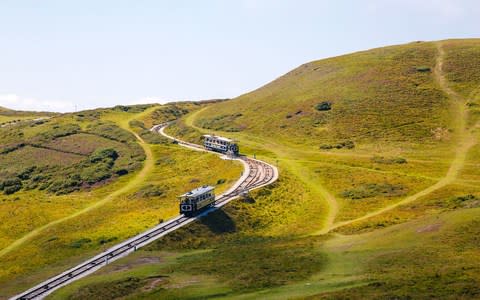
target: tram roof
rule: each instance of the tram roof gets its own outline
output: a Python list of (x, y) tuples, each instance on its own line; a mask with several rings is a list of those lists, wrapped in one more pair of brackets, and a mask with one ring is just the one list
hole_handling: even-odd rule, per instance
[(211, 191), (215, 189), (213, 186), (210, 186), (204, 185), (188, 192), (180, 196), (181, 197), (195, 197)]
[(224, 137), (214, 135), (210, 135), (206, 134), (208, 135), (203, 135), (203, 137), (208, 138), (213, 138), (224, 141), (229, 142), (233, 142), (234, 140)]

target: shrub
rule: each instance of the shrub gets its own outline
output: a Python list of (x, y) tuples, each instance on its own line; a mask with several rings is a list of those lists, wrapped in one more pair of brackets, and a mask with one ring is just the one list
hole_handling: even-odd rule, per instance
[(11, 152), (15, 151), (25, 146), (27, 144), (23, 143), (16, 143), (18, 144), (8, 145), (3, 145), (1, 149), (0, 147), (0, 154), (7, 154)]
[(352, 189), (343, 191), (341, 195), (345, 198), (356, 199), (361, 199), (373, 197), (380, 195), (391, 197), (400, 196), (406, 194), (404, 186), (400, 185), (395, 185), (387, 183), (380, 184), (374, 183), (367, 183), (369, 184), (364, 184), (357, 188)]
[(82, 183), (79, 177), (80, 176), (74, 176), (72, 179), (72, 177), (65, 179), (56, 180), (51, 183), (47, 190), (48, 191), (54, 193), (58, 195), (71, 193), (72, 192), (79, 189)]
[(111, 166), (107, 164), (103, 163), (98, 163), (100, 164), (93, 165), (82, 170), (81, 174), (80, 175), (82, 180), (87, 183), (91, 185), (109, 178), (112, 176), (111, 171)]
[(0, 182), (0, 191), (3, 191), (5, 195), (9, 195), (13, 194), (21, 189), (22, 189), (22, 183), (20, 179), (16, 177), (12, 177), (14, 178), (7, 178)]
[(115, 149), (107, 148), (109, 149), (104, 149), (98, 150), (91, 154), (90, 157), (90, 162), (95, 163), (102, 161), (106, 162), (111, 161), (115, 161), (119, 156)]
[(10, 186), (4, 187), (4, 194), (6, 195), (10, 195), (15, 193), (21, 189), (23, 187), (20, 185), (16, 185), (14, 186)]
[(417, 70), (415, 71), (422, 72), (430, 72), (431, 70), (431, 68), (427, 66), (419, 66), (415, 68)]
[(129, 122), (129, 126), (133, 128), (136, 127), (143, 129), (146, 129), (145, 124), (142, 122), (138, 120), (133, 120)]
[(39, 135), (39, 138), (43, 140), (49, 140), (67, 136), (72, 135), (78, 133), (81, 129), (79, 125), (77, 124), (55, 124), (49, 129), (43, 132)]
[(331, 110), (332, 106), (332, 103), (328, 101), (323, 101), (323, 102), (316, 104), (315, 109), (319, 111), (326, 111)]
[(344, 148), (349, 149), (353, 149), (355, 146), (353, 141), (347, 140), (348, 141), (341, 142), (335, 146), (338, 149)]
[(118, 239), (115, 235), (114, 237), (101, 237), (98, 239), (98, 243), (101, 245), (114, 241)]
[(323, 144), (318, 148), (325, 150), (334, 149), (332, 148), (341, 149), (345, 148), (348, 149), (353, 149), (355, 146), (354, 142), (350, 140), (345, 140), (347, 141), (343, 141), (336, 144)]
[(69, 245), (69, 247), (74, 248), (80, 248), (84, 245), (92, 242), (92, 240), (88, 238), (83, 238), (78, 240), (77, 240), (73, 242)]
[(138, 105), (132, 105), (126, 106), (122, 105), (118, 105), (113, 108), (114, 111), (119, 111), (133, 113), (139, 113), (144, 111), (149, 108), (153, 106), (152, 104), (142, 104)]
[[(189, 111), (188, 109), (182, 108), (174, 104), (168, 104), (170, 105), (165, 105), (154, 111), (151, 115), (151, 116), (153, 123), (160, 123), (177, 119), (184, 115), (188, 113)], [(198, 103), (194, 103), (195, 106)]]
[(127, 169), (121, 168), (123, 169), (119, 169), (115, 171), (115, 174), (119, 176), (123, 176), (128, 174), (129, 173)]
[(32, 166), (24, 169), (18, 176), (21, 180), (26, 180), (30, 179), (30, 177), (32, 173), (36, 168), (36, 166)]
[(460, 208), (468, 208), (479, 207), (480, 203), (479, 198), (472, 194), (468, 194), (463, 196), (452, 197), (448, 199), (439, 199), (436, 204), (441, 207), (449, 208), (453, 209)]
[(373, 156), (371, 160), (376, 163), (383, 164), (403, 164), (407, 163), (407, 160), (405, 158), (397, 157), (391, 158), (387, 158), (380, 156)]

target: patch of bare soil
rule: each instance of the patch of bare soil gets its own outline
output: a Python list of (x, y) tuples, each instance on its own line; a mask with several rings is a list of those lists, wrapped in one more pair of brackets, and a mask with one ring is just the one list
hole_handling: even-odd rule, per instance
[(158, 257), (141, 257), (139, 258), (124, 264), (118, 264), (114, 266), (111, 270), (111, 272), (116, 272), (128, 270), (141, 265), (152, 264), (159, 263), (163, 260), (162, 259)]
[(147, 282), (142, 288), (142, 292), (148, 292), (153, 290), (158, 287), (167, 283), (168, 281), (167, 277), (161, 276), (157, 276), (159, 277), (153, 277), (149, 278)]
[(183, 288), (200, 282), (199, 278), (193, 277), (188, 280), (187, 280), (180, 282), (176, 282), (171, 284), (166, 287), (170, 288)]
[(450, 132), (447, 128), (443, 128), (437, 127), (439, 128), (432, 129), (431, 132), (436, 140), (444, 141), (450, 139)]
[(435, 232), (439, 230), (442, 225), (443, 224), (437, 223), (433, 224), (430, 224), (426, 226), (420, 228), (415, 231), (418, 233), (422, 233)]

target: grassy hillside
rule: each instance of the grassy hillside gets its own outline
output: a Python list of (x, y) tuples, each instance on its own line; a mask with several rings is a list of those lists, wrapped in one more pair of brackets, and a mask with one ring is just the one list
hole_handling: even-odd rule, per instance
[(256, 133), (255, 135), (294, 144), (310, 145), (315, 148), (329, 144), (333, 145), (348, 140), (361, 144), (373, 141), (389, 142), (420, 141), (430, 143), (435, 142), (435, 136), (431, 133), (432, 128), (446, 128), (449, 124), (448, 112), (450, 108), (448, 100), (436, 84), (432, 74), (437, 53), (436, 46), (432, 43), (415, 43), (400, 46), (381, 48), (309, 63), (303, 65), (261, 88), (231, 101), (212, 106), (198, 114), (195, 124), (203, 128), (224, 131)]
[[(478, 59), (480, 55), (480, 40), (450, 40), (437, 42), (419, 42), (370, 50), (305, 64), (259, 89), (229, 101), (173, 108), (180, 120), (166, 130), (171, 134), (198, 143), (202, 134), (213, 133), (238, 139), (242, 152), (279, 165), (280, 178), (275, 184), (251, 193), (247, 199), (235, 201), (195, 223), (163, 238), (150, 246), (54, 293), (49, 299), (121, 299), (194, 299), (205, 298), (228, 299), (475, 299), (480, 297), (479, 261), (480, 257), (479, 223), (480, 219), (480, 144)], [(130, 122), (134, 132), (139, 134), (155, 120), (172, 120), (162, 109), (153, 108)], [(198, 162), (188, 164), (192, 169)]]
[(5, 127), (3, 126), (11, 125), (22, 122), (26, 122), (37, 119), (42, 118), (47, 118), (56, 115), (55, 113), (43, 112), (20, 111), (17, 111), (2, 107), (0, 107), (0, 127)]
[[(63, 151), (60, 161), (47, 159), (38, 162), (51, 168), (54, 176), (64, 176), (86, 163), (111, 165), (110, 178), (90, 185), (82, 183), (77, 189), (59, 194), (39, 187), (28, 189), (35, 171), (26, 177), (10, 163), (3, 164), (21, 183), (21, 189), (3, 198), (1, 213), (13, 223), (2, 225), (1, 245), (9, 251), (0, 250), (0, 289), (5, 296), (27, 287), (108, 246), (176, 213), (174, 195), (201, 182), (217, 183), (226, 178), (227, 184), (239, 176), (240, 168), (213, 156), (184, 150), (148, 132), (150, 125), (180, 119), (167, 130), (170, 134), (198, 143), (204, 133), (215, 133), (237, 139), (243, 152), (279, 165), (280, 178), (275, 184), (251, 193), (249, 198), (232, 202), (220, 210), (93, 274), (55, 292), (49, 299), (196, 299), (200, 298), (277, 299), (305, 298), (318, 299), (474, 299), (480, 297), (479, 278), (480, 166), (480, 79), (478, 75), (480, 40), (449, 40), (438, 42), (419, 42), (370, 50), (305, 64), (261, 88), (232, 100), (200, 104), (188, 103), (163, 106), (119, 107), (51, 118), (44, 124), (2, 128), (3, 141), (10, 146), (22, 141), (25, 145), (3, 155), (17, 155), (4, 161), (20, 160), (26, 164), (36, 151)], [(118, 157), (112, 163), (109, 155), (99, 160), (91, 159), (103, 148), (118, 149)], [(143, 151), (143, 164), (128, 168), (139, 146)], [(113, 171), (121, 167), (129, 171), (121, 176)], [(70, 133), (62, 136), (48, 134), (53, 130)], [(72, 123), (81, 127), (72, 134)], [(112, 132), (124, 136), (112, 140)], [(102, 135), (93, 134), (100, 125)], [(119, 227), (117, 219), (125, 220)]]
[(216, 155), (188, 151), (166, 141), (149, 140), (138, 134), (136, 123), (160, 109), (169, 109), (161, 106), (135, 106), (103, 109), (60, 115), (31, 123), (22, 122), (0, 129), (0, 219), (9, 221), (0, 224), (0, 298), (5, 298), (28, 288), (41, 281), (110, 246), (178, 214), (177, 195), (203, 184), (216, 185), (218, 192), (225, 190), (239, 177), (242, 169), (240, 164), (219, 159)]

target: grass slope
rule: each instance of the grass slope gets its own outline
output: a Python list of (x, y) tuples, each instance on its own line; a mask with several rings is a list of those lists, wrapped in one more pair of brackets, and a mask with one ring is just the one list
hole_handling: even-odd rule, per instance
[(8, 126), (22, 122), (24, 122), (35, 119), (42, 118), (47, 118), (56, 115), (55, 113), (43, 112), (18, 111), (17, 111), (2, 107), (0, 107), (0, 127), (9, 125)]
[(280, 180), (268, 187), (251, 193), (248, 198), (233, 202), (199, 221), (163, 238), (149, 247), (53, 294), (50, 299), (78, 298), (99, 299), (115, 291), (113, 298), (144, 299), (189, 299), (208, 298), (231, 299), (286, 299), (310, 297), (314, 299), (474, 299), (480, 296), (478, 223), (480, 219), (479, 151), (478, 102), (480, 84), (476, 75), (480, 46), (480, 40), (450, 40), (438, 42), (419, 42), (370, 50), (305, 64), (261, 88), (236, 99), (193, 108), (166, 131), (173, 135), (198, 143), (202, 134), (211, 132), (237, 139), (243, 152), (279, 165)]
[[(106, 124), (116, 124), (126, 132), (130, 132), (133, 138), (145, 153), (145, 159), (139, 170), (120, 177), (102, 182), (95, 186), (63, 195), (56, 195), (40, 190), (22, 190), (12, 195), (1, 195), (2, 215), (13, 222), (1, 224), (1, 246), (0, 297), (9, 296), (55, 274), (113, 244), (155, 225), (163, 219), (171, 218), (179, 213), (176, 197), (187, 189), (206, 183), (218, 186), (219, 192), (227, 188), (239, 177), (242, 168), (240, 164), (221, 160), (216, 155), (186, 151), (175, 145), (166, 144), (158, 145), (147, 144), (129, 125), (131, 120), (149, 114), (158, 107), (153, 107), (131, 112), (122, 109), (83, 112), (75, 115), (66, 115), (47, 122), (59, 122), (66, 118), (70, 122), (73, 118), (85, 130), (100, 120)], [(132, 152), (122, 148), (124, 143), (85, 133), (78, 133), (49, 140), (49, 145), (82, 153), (105, 146), (104, 140), (110, 141), (108, 146), (130, 156), (126, 161), (136, 159)], [(36, 136), (37, 132), (42, 134), (46, 131), (37, 126), (32, 128), (24, 128), (22, 137)], [(102, 126), (102, 135), (107, 136), (113, 134), (111, 125)], [(62, 156), (56, 155), (51, 158), (61, 160)], [(11, 133), (12, 128), (5, 128), (4, 131)], [(122, 220), (122, 227), (117, 221)]]

